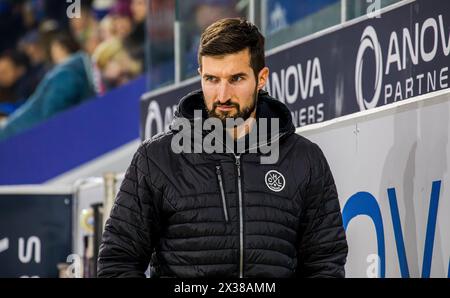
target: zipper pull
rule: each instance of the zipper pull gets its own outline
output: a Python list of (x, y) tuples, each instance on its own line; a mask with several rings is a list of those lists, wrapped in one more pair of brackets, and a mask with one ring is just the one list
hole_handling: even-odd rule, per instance
[(229, 222), (227, 207), (224, 189), (223, 187), (223, 183), (222, 179), (221, 170), (219, 165), (217, 165), (216, 168), (216, 172), (219, 184), (221, 197), (222, 201), (224, 217), (226, 222)]
[(240, 155), (235, 156), (236, 158), (236, 164), (238, 175), (239, 178), (241, 176), (240, 169)]
[(219, 177), (221, 175), (220, 166), (216, 166), (216, 173)]

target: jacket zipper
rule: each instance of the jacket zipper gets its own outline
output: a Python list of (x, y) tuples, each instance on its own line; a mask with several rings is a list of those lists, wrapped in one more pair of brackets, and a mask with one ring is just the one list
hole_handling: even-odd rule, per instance
[[(244, 260), (244, 247), (243, 245), (244, 241), (243, 236), (244, 232), (243, 227), (243, 209), (242, 188), (240, 162), (240, 160), (241, 156), (233, 153), (234, 156), (236, 161), (235, 164), (237, 169), (238, 179), (238, 187), (239, 209), (239, 225), (240, 235), (239, 239), (240, 245), (239, 269), (239, 278), (243, 278)], [(222, 143), (223, 145), (229, 149), (229, 147), (227, 147), (225, 143)]]
[(216, 167), (216, 173), (217, 175), (220, 188), (221, 195), (223, 208), (223, 211), (226, 223), (227, 222), (229, 222), (228, 214), (227, 210), (227, 206), (226, 201), (225, 194), (223, 186), (223, 182), (222, 178), (221, 169), (219, 165), (217, 166)]
[[(240, 161), (240, 155), (233, 154), (236, 160), (235, 164), (237, 169), (238, 177), (238, 186), (239, 208), (239, 214), (240, 236), (240, 245), (239, 274), (239, 278), (243, 278), (244, 259), (243, 234), (244, 234), (243, 227), (243, 211), (242, 188), (241, 182)], [(275, 138), (275, 140), (270, 141), (277, 141), (287, 133), (282, 133)], [(223, 192), (222, 199), (225, 204), (223, 189), (223, 186), (221, 186), (221, 190), (222, 194)], [(249, 151), (253, 149), (257, 148), (262, 145), (257, 145), (258, 146), (248, 149)], [(221, 185), (221, 178), (219, 174), (218, 174), (219, 180), (219, 184)], [(219, 170), (216, 172), (220, 174), (220, 168), (215, 167)], [(226, 215), (226, 209), (224, 203), (224, 212)], [(229, 148), (225, 143), (221, 143), (226, 147)], [(262, 144), (266, 146), (269, 142)], [(227, 214), (226, 217), (227, 219)]]
[(243, 212), (242, 191), (241, 179), (240, 162), (240, 155), (234, 155), (236, 159), (236, 165), (238, 176), (238, 187), (239, 209), (239, 217), (240, 239), (240, 259), (239, 274), (239, 278), (243, 278), (244, 257), (243, 236), (244, 231), (243, 230)]

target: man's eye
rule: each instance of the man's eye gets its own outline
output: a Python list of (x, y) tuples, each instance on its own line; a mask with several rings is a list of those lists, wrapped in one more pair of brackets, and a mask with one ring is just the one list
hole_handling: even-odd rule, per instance
[(242, 80), (244, 78), (241, 76), (234, 76), (236, 77), (232, 77), (231, 81), (234, 82), (238, 82)]
[(207, 77), (204, 79), (208, 82), (215, 82), (216, 80), (216, 78), (212, 77)]

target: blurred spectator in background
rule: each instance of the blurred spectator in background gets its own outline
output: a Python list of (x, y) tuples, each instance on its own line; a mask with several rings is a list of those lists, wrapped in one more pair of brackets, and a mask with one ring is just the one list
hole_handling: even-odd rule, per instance
[(131, 32), (133, 27), (132, 19), (131, 6), (130, 7), (131, 1), (129, 0), (117, 0), (116, 4), (113, 7), (109, 14), (113, 17), (114, 31), (117, 36), (121, 39), (125, 39)]
[(18, 49), (22, 52), (24, 52), (28, 57), (32, 66), (37, 67), (46, 63), (46, 58), (45, 49), (42, 44), (40, 39), (40, 35), (38, 30), (33, 30), (26, 34), (20, 41), (18, 45)]
[(71, 18), (69, 22), (72, 33), (75, 37), (83, 50), (91, 55), (100, 42), (100, 35), (98, 26), (98, 22), (93, 11), (91, 7), (91, 1), (82, 1), (80, 8), (81, 18)]
[[(9, 117), (0, 130), (0, 139), (12, 135), (46, 119), (58, 112), (79, 103), (89, 96), (100, 94), (127, 83), (142, 73), (145, 67), (146, 20), (150, 3), (149, 0), (80, 0), (80, 17), (68, 18), (67, 9), (72, 3), (60, 0), (0, 0), (0, 90), (0, 118)], [(160, 42), (162, 54), (166, 54), (167, 46)]]
[(183, 60), (184, 67), (183, 72), (185, 78), (197, 75), (198, 64), (197, 55), (201, 33), (211, 24), (220, 19), (228, 17), (241, 17), (245, 16), (243, 13), (236, 10), (238, 0), (188, 0), (179, 3), (183, 6), (179, 9), (185, 14), (182, 16), (185, 33), (183, 34), (184, 40), (182, 41), (183, 45), (184, 61)]
[[(125, 48), (129, 53), (132, 58), (140, 63), (145, 66), (145, 50), (146, 28), (146, 19), (148, 11), (148, 0), (132, 0), (130, 8), (131, 10), (133, 21), (133, 28), (129, 35), (125, 38), (124, 43)], [(143, 69), (145, 72), (145, 67)]]
[(239, 16), (235, 9), (238, 1), (232, 0), (203, 0), (199, 1), (195, 1), (194, 15), (195, 19), (194, 25), (196, 26), (195, 31), (196, 35), (200, 36), (203, 31), (210, 25), (216, 21), (222, 18), (229, 16)]
[(97, 89), (101, 94), (108, 90), (115, 88), (128, 82), (138, 76), (142, 70), (142, 66), (140, 62), (133, 59), (125, 49), (121, 40), (116, 38), (105, 41), (99, 45), (93, 56), (93, 62), (97, 70), (100, 74), (101, 80), (100, 85)]
[(20, 6), (21, 11), (22, 23), (25, 29), (30, 31), (36, 28), (37, 28), (39, 22), (44, 16), (44, 11), (42, 5), (42, 1), (33, 0), (31, 1), (23, 1), (23, 3), (21, 7)]
[(124, 84), (135, 78), (143, 71), (145, 58), (145, 22), (147, 10), (147, 0), (134, 1), (126, 0), (118, 0), (112, 8), (110, 12), (100, 23), (100, 35), (103, 42), (98, 46), (93, 54), (93, 58), (96, 82), (96, 90), (100, 94)]
[(115, 3), (116, 0), (93, 0), (91, 5), (94, 12), (95, 16), (97, 19), (97, 20), (101, 20), (106, 16), (107, 16), (109, 12)]
[(20, 106), (33, 91), (35, 87), (30, 77), (30, 73), (28, 71), (30, 67), (29, 61), (26, 55), (23, 53), (13, 50), (0, 55), (0, 113), (2, 116), (6, 116), (10, 114)]
[(40, 35), (38, 30), (33, 30), (26, 34), (20, 41), (18, 45), (18, 50), (26, 54), (30, 62), (30, 66), (28, 72), (28, 77), (34, 89), (38, 84), (44, 76), (48, 70), (50, 66), (49, 60), (46, 58), (45, 48), (42, 44), (40, 39)]
[(54, 65), (51, 59), (51, 48), (50, 46), (52, 41), (55, 36), (56, 35), (63, 30), (57, 21), (53, 20), (44, 20), (40, 25), (38, 30), (39, 34), (39, 39), (45, 54), (45, 62), (49, 67), (49, 68)]
[(102, 42), (109, 39), (115, 38), (116, 36), (113, 20), (112, 16), (106, 15), (107, 16), (103, 17), (99, 24), (99, 29), (100, 39)]
[(0, 129), (0, 140), (21, 132), (42, 121), (49, 118), (55, 114), (77, 104), (94, 95), (94, 91), (92, 82), (91, 63), (89, 57), (84, 53), (79, 50), (79, 46), (74, 38), (67, 32), (61, 32), (53, 37), (50, 42), (50, 48), (52, 61), (56, 65), (46, 75), (30, 98), (18, 109), (12, 114)]
[[(0, 56), (0, 88), (2, 88), (4, 93), (2, 94), (1, 101), (8, 101), (12, 102), (24, 97), (28, 96), (29, 90), (26, 90), (22, 87), (25, 87), (24, 83), (25, 76), (29, 67), (29, 62), (25, 54), (15, 51), (8, 51)], [(9, 92), (8, 96), (4, 95)]]

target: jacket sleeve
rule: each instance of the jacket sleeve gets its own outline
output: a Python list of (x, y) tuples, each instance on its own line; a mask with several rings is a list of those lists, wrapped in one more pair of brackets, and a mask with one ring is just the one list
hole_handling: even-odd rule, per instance
[(109, 219), (106, 222), (99, 253), (97, 277), (144, 277), (156, 242), (158, 237), (158, 221), (159, 216), (158, 211), (158, 190), (151, 185), (149, 173), (148, 161), (145, 153), (145, 149), (142, 145), (135, 154), (123, 180), (111, 211)]
[(345, 277), (345, 266), (348, 250), (345, 232), (343, 225), (337, 191), (331, 171), (324, 155), (320, 148), (315, 144), (313, 144), (313, 151), (309, 154), (310, 166), (310, 172), (309, 181), (304, 192), (303, 205), (303, 210), (301, 214), (299, 236), (300, 238), (298, 256), (298, 269), (297, 276), (302, 277)]

